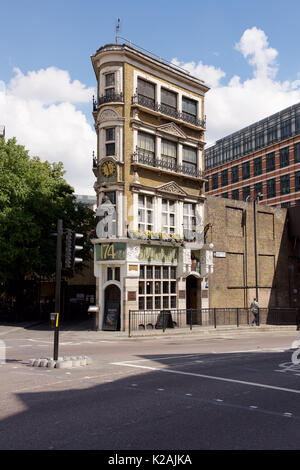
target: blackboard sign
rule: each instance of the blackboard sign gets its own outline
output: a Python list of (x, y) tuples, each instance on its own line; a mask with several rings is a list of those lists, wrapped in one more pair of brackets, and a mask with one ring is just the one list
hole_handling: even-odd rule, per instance
[(174, 328), (174, 326), (171, 313), (168, 311), (163, 311), (158, 315), (157, 320), (155, 327), (156, 329), (173, 328)]
[(115, 303), (111, 302), (107, 307), (105, 311), (104, 318), (103, 330), (118, 331), (120, 328), (120, 318), (119, 305), (112, 305)]

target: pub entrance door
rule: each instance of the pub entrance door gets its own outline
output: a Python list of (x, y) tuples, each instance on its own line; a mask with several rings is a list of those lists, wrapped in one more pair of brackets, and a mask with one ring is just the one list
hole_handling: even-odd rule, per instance
[(103, 330), (120, 331), (120, 303), (121, 295), (119, 287), (113, 284), (106, 287), (104, 296), (105, 300), (104, 318), (103, 325)]
[(186, 299), (187, 319), (187, 324), (190, 324), (191, 318), (192, 314), (192, 320), (193, 324), (197, 324), (201, 315), (201, 279), (192, 275), (191, 275), (186, 278)]

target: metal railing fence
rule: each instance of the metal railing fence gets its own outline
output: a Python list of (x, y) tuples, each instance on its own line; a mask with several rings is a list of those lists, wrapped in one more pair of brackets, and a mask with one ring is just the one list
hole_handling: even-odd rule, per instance
[[(144, 330), (160, 330), (164, 333), (167, 329), (178, 328), (187, 328), (191, 329), (201, 327), (211, 327), (216, 328), (219, 326), (250, 326), (254, 320), (254, 316), (249, 308), (202, 308), (200, 309), (176, 309), (154, 310), (130, 310), (128, 318), (128, 335), (130, 336), (133, 331)], [(275, 325), (296, 325), (300, 310), (299, 308), (260, 308), (258, 315), (258, 325), (264, 324)]]

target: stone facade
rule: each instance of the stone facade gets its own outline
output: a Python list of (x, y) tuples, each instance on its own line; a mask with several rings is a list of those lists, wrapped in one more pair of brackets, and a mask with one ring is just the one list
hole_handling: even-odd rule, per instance
[(298, 300), (292, 300), (290, 287), (292, 282), (291, 267), (296, 262), (291, 241), (288, 236), (287, 223), (287, 210), (269, 207), (261, 204), (256, 204), (256, 242), (257, 264), (255, 261), (254, 202), (247, 202), (228, 200), (212, 196), (208, 196), (205, 203), (205, 220), (211, 225), (207, 235), (207, 241), (213, 243), (214, 259), (214, 272), (209, 281), (209, 305), (214, 308), (249, 307), (256, 294), (256, 276), (257, 278), (257, 290), (260, 307), (294, 307)]

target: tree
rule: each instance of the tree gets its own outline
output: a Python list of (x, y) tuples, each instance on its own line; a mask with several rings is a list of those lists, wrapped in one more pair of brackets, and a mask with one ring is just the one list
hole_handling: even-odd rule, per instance
[[(41, 162), (38, 157), (31, 158), (23, 146), (17, 144), (15, 138), (7, 141), (0, 139), (0, 284), (3, 289), (15, 295), (20, 292), (25, 278), (51, 277), (55, 272), (56, 250), (56, 237), (50, 235), (56, 232), (57, 219), (61, 218), (65, 228), (70, 228), (84, 234), (85, 247), (81, 252), (84, 261), (89, 259), (91, 250), (88, 243), (89, 233), (94, 226), (94, 212), (83, 205), (77, 203), (73, 188), (63, 178), (64, 172), (62, 163)], [(69, 277), (73, 272), (69, 271), (64, 274)]]

